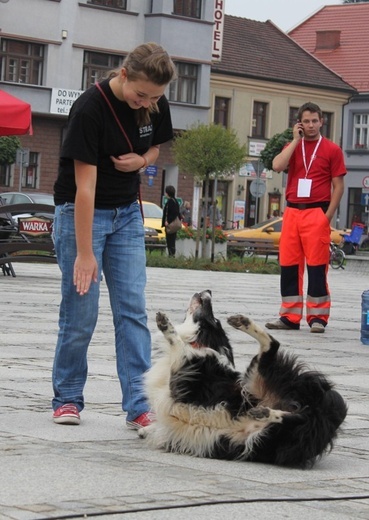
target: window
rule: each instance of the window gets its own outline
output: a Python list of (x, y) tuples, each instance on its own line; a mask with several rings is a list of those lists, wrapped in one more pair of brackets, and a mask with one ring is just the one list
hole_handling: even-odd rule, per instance
[(331, 138), (332, 132), (332, 126), (333, 114), (331, 113), (326, 112), (322, 112), (323, 118), (323, 124), (321, 128), (321, 133), (324, 137), (329, 138)]
[(5, 187), (9, 187), (11, 184), (11, 165), (7, 164), (0, 164), (0, 186)]
[(88, 0), (88, 2), (87, 3), (100, 6), (120, 9), (125, 10), (127, 9), (127, 1), (125, 0)]
[(123, 56), (105, 54), (95, 52), (85, 51), (84, 56), (82, 88), (83, 91), (96, 83), (96, 82), (101, 80), (111, 70), (117, 68), (122, 64)]
[(226, 128), (228, 127), (229, 121), (229, 104), (230, 100), (227, 98), (219, 97), (215, 97), (214, 118), (214, 123), (222, 125)]
[(368, 149), (369, 144), (368, 139), (369, 119), (368, 114), (354, 114), (353, 131), (353, 147), (356, 149)]
[(174, 0), (174, 14), (177, 15), (194, 18), (201, 18), (201, 0)]
[(298, 112), (299, 108), (297, 107), (290, 107), (289, 110), (289, 116), (288, 127), (291, 128), (296, 124), (297, 120)]
[(268, 104), (261, 102), (254, 102), (253, 108), (252, 131), (252, 137), (262, 138), (266, 138), (266, 122), (267, 108)]
[(6, 81), (27, 84), (42, 85), (42, 79), (44, 56), (44, 46), (39, 44), (15, 40), (2, 39), (0, 56), (1, 60), (1, 72), (0, 76), (2, 81)]
[(22, 188), (30, 188), (34, 189), (38, 187), (39, 181), (39, 163), (38, 165), (39, 158), (39, 154), (35, 152), (30, 152), (29, 163), (27, 167), (23, 169), (22, 176)]
[(196, 65), (184, 63), (176, 63), (177, 73), (177, 80), (171, 83), (169, 89), (169, 97), (170, 101), (175, 101), (179, 102), (195, 104), (196, 102), (197, 79), (198, 73), (198, 66)]
[(348, 206), (347, 219), (346, 226), (352, 228), (352, 224), (355, 222), (363, 222), (361, 223), (367, 222), (367, 215), (365, 212), (365, 206), (361, 205), (362, 192), (362, 188), (348, 188)]

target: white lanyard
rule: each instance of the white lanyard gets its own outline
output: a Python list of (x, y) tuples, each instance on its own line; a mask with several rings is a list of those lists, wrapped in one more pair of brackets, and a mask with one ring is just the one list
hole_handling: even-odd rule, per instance
[(311, 156), (309, 166), (307, 167), (306, 159), (305, 144), (305, 140), (303, 137), (302, 142), (302, 153), (305, 170), (306, 174), (305, 173), (305, 178), (307, 178), (307, 176), (311, 167), (312, 163), (315, 158), (316, 154), (321, 142), (322, 138), (321, 134), (320, 137)]

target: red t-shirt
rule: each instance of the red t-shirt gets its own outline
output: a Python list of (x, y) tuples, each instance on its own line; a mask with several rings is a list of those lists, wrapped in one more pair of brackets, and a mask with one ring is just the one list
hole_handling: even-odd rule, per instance
[[(302, 139), (295, 149), (289, 161), (287, 186), (286, 189), (286, 200), (293, 203), (309, 203), (330, 201), (332, 188), (331, 185), (332, 178), (340, 176), (346, 175), (346, 169), (342, 150), (339, 146), (323, 136), (307, 175), (307, 179), (312, 179), (310, 197), (297, 197), (298, 180), (305, 178), (306, 173), (302, 151)], [(311, 158), (318, 141), (308, 141), (304, 141), (305, 146), (306, 164), (308, 168)]]

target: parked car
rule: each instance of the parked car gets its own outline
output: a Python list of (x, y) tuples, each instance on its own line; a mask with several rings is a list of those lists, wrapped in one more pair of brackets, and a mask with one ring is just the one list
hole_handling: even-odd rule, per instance
[(145, 232), (146, 238), (149, 236), (153, 238), (156, 237), (158, 241), (165, 238), (165, 229), (162, 225), (162, 220), (163, 210), (157, 204), (150, 202), (142, 201), (144, 220)]
[[(4, 192), (0, 194), (5, 204), (44, 204), (54, 206), (54, 198), (52, 194), (39, 192)], [(13, 216), (16, 220), (19, 217), (28, 217), (34, 215), (34, 214), (41, 215), (40, 213), (33, 213), (29, 212), (16, 215), (18, 214), (13, 214)], [(49, 218), (53, 218), (53, 213), (42, 213), (42, 215)]]
[(6, 200), (6, 204), (13, 204), (30, 203), (45, 204), (54, 206), (54, 199), (53, 195), (48, 193), (34, 192), (5, 192), (1, 193), (1, 197)]
[[(165, 228), (161, 227), (163, 210), (156, 204), (151, 202), (143, 201), (144, 224), (146, 236), (156, 237), (159, 240), (165, 237)], [(54, 206), (54, 199), (53, 194), (37, 192), (5, 192), (0, 194), (5, 204), (13, 204), (30, 203), (45, 204)], [(14, 215), (15, 217), (20, 216), (31, 216), (31, 212), (26, 214), (18, 215)], [(54, 216), (52, 215), (45, 215), (46, 216)]]
[[(283, 217), (276, 217), (274, 218), (263, 221), (248, 228), (231, 230), (226, 231), (227, 236), (230, 238), (234, 237), (243, 238), (272, 238), (276, 247), (279, 247), (280, 236), (282, 227)], [(350, 233), (350, 230), (339, 230), (331, 226), (331, 240), (336, 244), (340, 244), (342, 241), (342, 235), (345, 234)]]

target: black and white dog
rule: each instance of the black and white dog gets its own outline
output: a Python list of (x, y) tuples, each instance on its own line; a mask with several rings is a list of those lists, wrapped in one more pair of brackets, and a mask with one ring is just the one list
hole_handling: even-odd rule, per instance
[(157, 420), (151, 425), (139, 430), (139, 435), (146, 438), (153, 447), (195, 456), (233, 460), (253, 461), (305, 468), (312, 466), (318, 458), (331, 449), (340, 426), (346, 417), (347, 407), (343, 399), (323, 374), (309, 370), (292, 355), (279, 351), (279, 342), (244, 315), (234, 315), (227, 320), (230, 325), (254, 337), (260, 344), (259, 353), (253, 358), (244, 375), (235, 370), (232, 348), (220, 321), (213, 316), (211, 290), (193, 295), (184, 323), (174, 328), (165, 314), (157, 313), (157, 324), (169, 344), (168, 352), (147, 372), (145, 383), (146, 392)]

